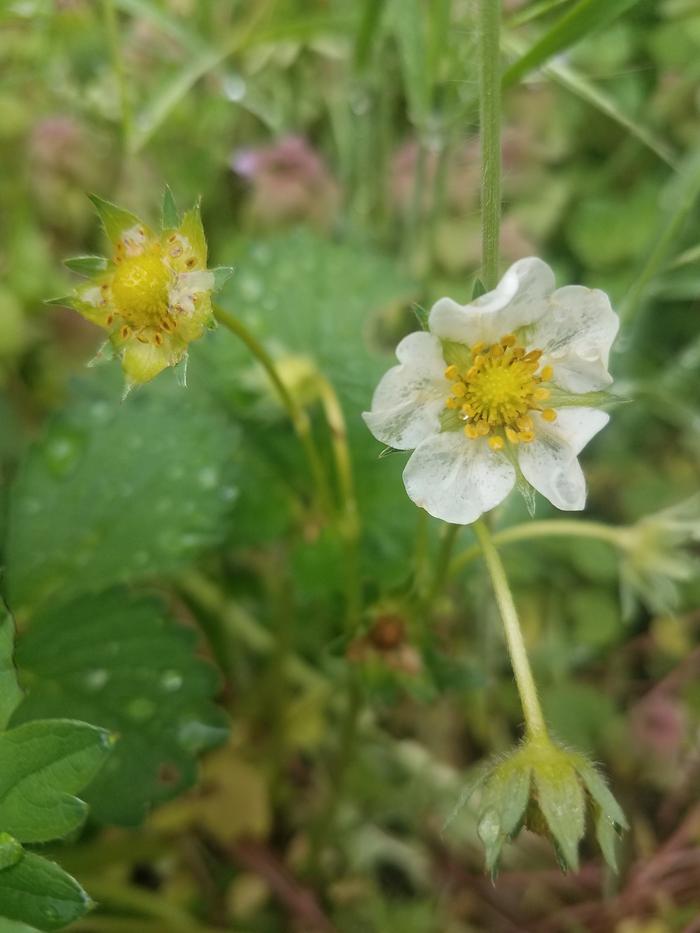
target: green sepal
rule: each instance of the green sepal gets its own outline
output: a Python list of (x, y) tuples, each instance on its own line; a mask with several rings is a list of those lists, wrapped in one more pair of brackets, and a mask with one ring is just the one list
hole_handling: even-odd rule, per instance
[(109, 266), (109, 260), (104, 257), (92, 255), (84, 255), (64, 260), (64, 265), (71, 270), (86, 277), (91, 277), (106, 271)]
[(579, 394), (567, 392), (553, 385), (547, 405), (554, 409), (570, 407), (589, 407), (610, 410), (630, 402), (632, 400), (607, 391), (595, 391)]
[(585, 829), (585, 800), (584, 793), (576, 772), (567, 759), (566, 753), (562, 753), (534, 769), (534, 782), (537, 792), (537, 803), (565, 865), (569, 870), (576, 871), (579, 865), (578, 846)]
[(43, 304), (68, 308), (72, 308), (75, 300), (74, 296), (64, 296), (53, 298), (43, 300)]
[(516, 487), (524, 502), (530, 518), (534, 518), (536, 513), (536, 491), (523, 475), (517, 456), (514, 445), (506, 438), (504, 438), (505, 444), (502, 451), (508, 459), (513, 467), (515, 472)]
[(130, 212), (93, 194), (87, 195), (96, 209), (108, 238), (114, 246), (121, 240), (123, 232), (136, 226), (143, 226), (139, 218)]
[(601, 808), (595, 806), (595, 826), (596, 838), (600, 847), (601, 851), (606, 862), (613, 872), (618, 873), (618, 868), (616, 850), (617, 834), (614, 822), (605, 814)]
[(465, 345), (456, 341), (442, 340), (441, 342), (443, 355), (446, 365), (454, 365), (461, 370), (468, 370), (472, 365), (473, 358), (470, 349)]
[(213, 291), (216, 292), (220, 291), (235, 271), (233, 267), (227, 267), (223, 266), (221, 267), (217, 267), (207, 270), (214, 274), (214, 284)]
[(575, 761), (575, 766), (589, 794), (607, 818), (623, 829), (630, 828), (625, 815), (617, 801), (609, 789), (604, 779), (594, 766), (581, 755)]
[(184, 213), (179, 228), (179, 233), (188, 239), (200, 265), (203, 269), (206, 265), (207, 257), (207, 245), (201, 217), (200, 201), (198, 200), (194, 207)]
[(416, 303), (411, 303), (411, 309), (416, 317), (420, 326), (423, 331), (429, 331), (429, 322), (428, 324), (429, 315), (426, 309)]
[(175, 229), (180, 225), (180, 217), (173, 194), (169, 186), (165, 185), (162, 206), (161, 221), (163, 230)]
[(474, 301), (486, 293), (486, 289), (483, 283), (479, 277), (476, 277), (473, 282), (471, 300)]
[(0, 871), (1, 871), (15, 864), (19, 861), (23, 854), (23, 849), (21, 843), (11, 835), (5, 832), (0, 832)]

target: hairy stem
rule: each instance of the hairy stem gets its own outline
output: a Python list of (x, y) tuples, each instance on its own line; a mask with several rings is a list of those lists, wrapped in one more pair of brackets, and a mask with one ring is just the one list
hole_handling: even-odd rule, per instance
[(494, 289), (498, 280), (501, 200), (501, 84), (499, 63), (500, 59), (500, 32), (501, 0), (479, 0), (479, 89), (480, 111), (481, 163), (482, 279), (486, 290)]
[(290, 418), (294, 429), (304, 450), (310, 469), (315, 492), (325, 513), (330, 508), (331, 500), (325, 470), (312, 433), (310, 420), (305, 410), (300, 406), (281, 379), (273, 359), (262, 344), (235, 315), (215, 304), (212, 309), (217, 320), (242, 341), (265, 370)]
[(493, 538), (485, 522), (479, 520), (472, 526), (477, 537), (490, 576), (503, 625), (512, 667), (523, 710), (527, 733), (530, 737), (547, 735), (547, 730), (537, 694), (537, 690), (528, 658), (517, 612), (501, 559), (495, 546)]
[[(493, 533), (493, 543), (499, 545), (540, 538), (553, 537), (579, 537), (597, 539), (618, 547), (623, 543), (625, 529), (612, 526), (597, 522), (581, 520), (562, 520), (552, 519), (525, 523)], [(450, 573), (456, 572), (478, 557), (482, 551), (478, 543), (467, 548), (455, 557), (450, 566)]]

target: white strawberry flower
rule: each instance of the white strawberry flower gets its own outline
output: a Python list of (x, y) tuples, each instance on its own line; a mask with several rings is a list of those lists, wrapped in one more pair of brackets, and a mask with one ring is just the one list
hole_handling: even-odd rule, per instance
[(433, 516), (454, 524), (469, 524), (500, 503), (517, 483), (532, 486), (561, 510), (580, 510), (585, 506), (586, 483), (577, 458), (583, 448), (610, 418), (595, 406), (612, 380), (607, 370), (610, 348), (620, 324), (604, 291), (577, 286), (556, 288), (551, 268), (534, 256), (515, 262), (492, 291), (463, 306), (448, 298), (440, 299), (429, 312), (429, 332), (411, 333), (399, 343), (396, 353), (399, 363), (381, 379), (364, 420), (378, 441), (399, 450), (414, 450), (403, 473), (409, 497)]

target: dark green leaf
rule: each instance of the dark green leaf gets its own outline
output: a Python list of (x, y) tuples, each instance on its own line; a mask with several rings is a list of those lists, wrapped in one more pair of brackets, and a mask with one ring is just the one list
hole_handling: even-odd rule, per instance
[[(52, 719), (24, 724), (0, 735), (0, 827), (22, 842), (44, 842), (64, 836), (81, 825), (87, 814), (87, 805), (75, 796), (93, 778), (105, 761), (113, 744), (107, 732), (82, 722), (59, 719)], [(48, 709), (47, 714), (61, 715), (57, 709)]]
[(503, 77), (503, 87), (509, 87), (516, 83), (523, 77), (592, 32), (603, 28), (635, 4), (638, 0), (580, 0), (550, 27), (521, 58), (508, 68)]
[(131, 597), (119, 590), (39, 613), (18, 646), (18, 667), (33, 686), (14, 717), (21, 722), (51, 715), (85, 718), (120, 735), (110, 760), (84, 796), (90, 802), (94, 816), (104, 821), (136, 825), (152, 804), (165, 801), (193, 783), (196, 773), (196, 753), (222, 740), (226, 736), (225, 717), (210, 701), (218, 686), (218, 677), (210, 665), (195, 657), (195, 631), (173, 622), (156, 599)]
[(26, 852), (15, 865), (0, 871), (0, 915), (21, 923), (25, 923), (42, 931), (58, 930), (75, 921), (88, 912), (92, 905), (89, 897), (77, 882), (57, 865), (33, 853)]
[(18, 472), (11, 494), (7, 556), (8, 600), (13, 607), (41, 602), (48, 597), (65, 599), (83, 591), (95, 591), (123, 581), (172, 572), (204, 548), (220, 541), (234, 494), (231, 482), (230, 457), (238, 436), (229, 419), (213, 409), (206, 398), (166, 380), (149, 385), (120, 404), (117, 371), (109, 371), (106, 386), (94, 376), (82, 398), (49, 424), (43, 438), (29, 451)]
[(22, 698), (22, 693), (18, 684), (13, 660), (14, 646), (14, 622), (0, 599), (0, 729), (5, 729), (12, 714)]
[(4, 832), (0, 832), (0, 871), (16, 863), (22, 856), (24, 851), (19, 841), (8, 833)]

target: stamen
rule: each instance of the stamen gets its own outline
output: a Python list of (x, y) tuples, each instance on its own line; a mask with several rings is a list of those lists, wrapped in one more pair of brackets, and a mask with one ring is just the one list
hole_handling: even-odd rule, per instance
[(551, 395), (550, 390), (544, 387), (539, 387), (535, 389), (533, 394), (534, 398), (538, 400), (546, 400)]
[(451, 381), (457, 380), (459, 376), (459, 371), (457, 367), (453, 364), (448, 366), (444, 373), (445, 378)]
[(548, 408), (549, 409), (544, 409), (541, 413), (542, 418), (549, 422), (553, 422), (557, 419), (557, 414), (554, 409)]
[(491, 449), (495, 451), (501, 450), (504, 446), (504, 442), (503, 438), (499, 435), (495, 435), (489, 438), (488, 443)]
[(505, 426), (505, 432), (507, 437), (510, 442), (514, 444), (518, 444), (520, 439), (519, 434), (514, 429), (509, 426)]

